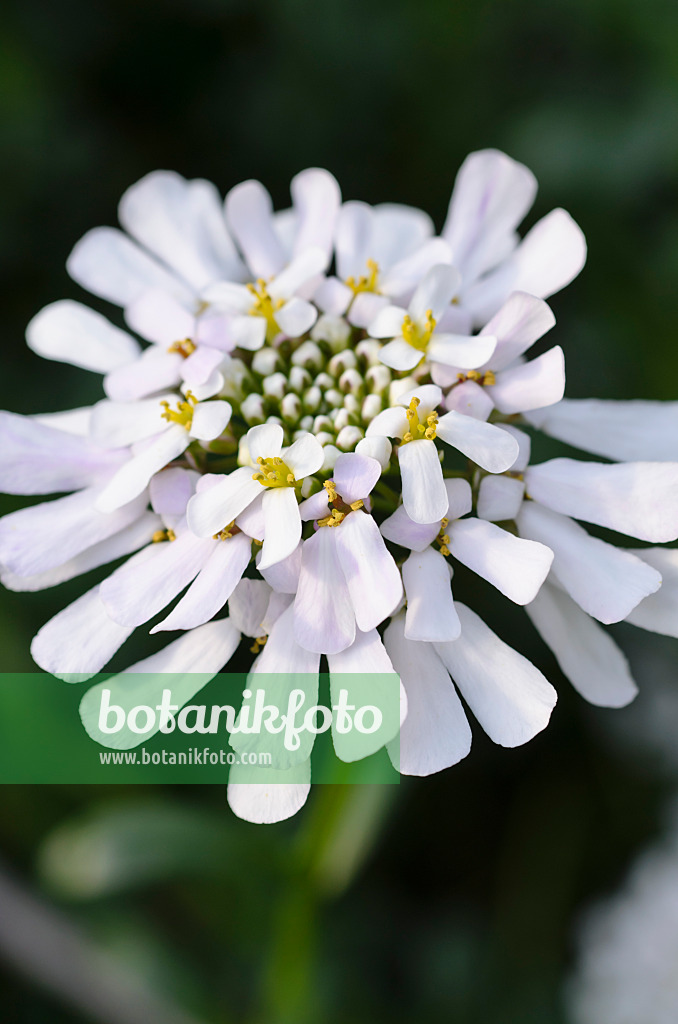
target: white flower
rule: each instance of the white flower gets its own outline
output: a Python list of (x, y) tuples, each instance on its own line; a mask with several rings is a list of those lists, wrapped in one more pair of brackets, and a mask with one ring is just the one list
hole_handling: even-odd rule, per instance
[(316, 533), (302, 543), (300, 574), (294, 607), (294, 630), (296, 641), (306, 649), (328, 654), (343, 651), (353, 643), (357, 629), (366, 632), (374, 629), (397, 607), (402, 595), (402, 584), (396, 564), (386, 548), (376, 523), (365, 507), (369, 495), (381, 475), (381, 466), (375, 459), (357, 454), (343, 454), (338, 457), (333, 470), (333, 479), (325, 483), (325, 491), (309, 498), (301, 507), (302, 518), (317, 520)]
[(498, 310), (512, 291), (523, 291), (540, 298), (547, 298), (567, 285), (582, 269), (586, 256), (586, 244), (581, 230), (564, 210), (556, 209), (536, 223), (521, 242), (516, 233), (516, 229), (533, 203), (537, 187), (535, 178), (527, 168), (498, 151), (489, 149), (469, 154), (458, 173), (442, 235), (452, 249), (454, 266), (461, 272), (462, 285), (459, 298), (462, 309), (467, 310), (476, 324), (483, 324)]
[(449, 246), (441, 239), (433, 237), (433, 225), (429, 217), (420, 210), (396, 204), (383, 204), (373, 207), (361, 202), (350, 201), (342, 205), (338, 219), (335, 243), (337, 276), (328, 278), (316, 291), (314, 298), (322, 310), (337, 315), (346, 314), (350, 322), (356, 326), (367, 327), (378, 311), (392, 300), (407, 296), (415, 289), (425, 272), (436, 264), (449, 263), (451, 258)]
[(377, 415), (368, 427), (367, 437), (380, 435), (402, 439), (397, 453), (402, 480), (403, 503), (408, 514), (416, 523), (431, 523), (442, 519), (448, 507), (448, 499), (435, 439), (439, 438), (460, 451), (489, 472), (500, 473), (510, 468), (518, 456), (518, 444), (510, 434), (500, 428), (454, 411), (449, 412), (439, 418), (435, 410), (442, 402), (442, 391), (435, 385), (426, 385), (400, 396), (397, 404)]
[(198, 537), (211, 537), (230, 523), (256, 500), (260, 498), (264, 527), (264, 538), (260, 568), (265, 568), (286, 558), (298, 545), (301, 535), (301, 517), (295, 488), (304, 478), (317, 472), (323, 464), (323, 449), (311, 434), (304, 434), (296, 440), (292, 446), (283, 451), (283, 429), (277, 424), (264, 424), (251, 428), (245, 437), (252, 463), (261, 467), (254, 475), (250, 467), (237, 469), (194, 497), (188, 505), (188, 525)]
[(453, 267), (438, 264), (430, 269), (417, 287), (407, 309), (393, 305), (386, 305), (368, 325), (368, 334), (376, 339), (389, 338), (393, 339), (380, 350), (379, 357), (384, 364), (398, 371), (411, 371), (425, 358), (432, 364), (441, 363), (465, 369), (474, 369), (487, 361), (494, 351), (497, 340), (488, 334), (476, 337), (461, 336), (446, 332), (446, 316), (458, 288), (459, 274)]

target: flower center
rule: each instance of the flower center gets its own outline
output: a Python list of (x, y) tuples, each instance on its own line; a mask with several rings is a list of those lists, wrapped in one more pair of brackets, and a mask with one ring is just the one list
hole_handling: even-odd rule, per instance
[(471, 381), (475, 382), (481, 386), (492, 386), (496, 384), (496, 378), (493, 371), (488, 370), (483, 373), (476, 370), (472, 370), (465, 373), (461, 372), (457, 374), (457, 379), (458, 383), (462, 383), (466, 381)]
[(441, 521), (441, 528), (434, 542), (439, 545), (441, 554), (446, 557), (451, 553), (448, 546), (450, 542), (450, 537), (445, 531), (449, 523), (449, 519), (445, 516)]
[(420, 403), (420, 399), (416, 397), (412, 397), (409, 407), (406, 411), (409, 429), (403, 436), (402, 440), (402, 444), (417, 440), (423, 439), (434, 440), (437, 435), (436, 429), (438, 421), (438, 416), (436, 412), (431, 412), (422, 423), (417, 410)]
[(359, 499), (349, 504), (345, 502), (341, 496), (337, 493), (335, 484), (333, 480), (326, 480), (323, 485), (328, 494), (331, 510), (329, 515), (317, 521), (318, 527), (338, 527), (350, 512), (358, 510), (364, 506), (363, 500)]
[(431, 308), (426, 311), (424, 324), (414, 322), (410, 316), (406, 314), (403, 320), (402, 329), (402, 333), (407, 343), (419, 351), (425, 352), (437, 323), (436, 319), (433, 317)]
[(170, 423), (174, 423), (184, 427), (187, 431), (191, 429), (192, 424), (194, 409), (198, 401), (190, 390), (186, 390), (186, 401), (177, 401), (177, 410), (172, 410), (167, 401), (161, 401), (160, 405), (163, 407), (162, 418), (166, 420)]
[(189, 337), (184, 339), (173, 342), (169, 347), (167, 351), (170, 353), (178, 353), (185, 359), (189, 357), (195, 351), (197, 346), (195, 344)]
[(346, 285), (353, 291), (354, 297), (360, 293), (379, 293), (378, 286), (378, 281), (379, 267), (376, 261), (369, 259), (366, 262), (368, 273), (357, 278), (350, 276), (345, 281)]
[(241, 532), (240, 528), (235, 525), (235, 521), (231, 521), (227, 526), (217, 533), (213, 535), (213, 539), (224, 541), (229, 539), (235, 535)]
[(294, 475), (289, 468), (280, 457), (266, 458), (258, 457), (257, 462), (262, 470), (253, 474), (252, 479), (258, 481), (263, 487), (279, 487), (294, 486), (296, 482)]
[(249, 315), (263, 317), (266, 322), (266, 341), (270, 344), (281, 331), (275, 319), (275, 314), (284, 304), (284, 300), (280, 299), (274, 300), (270, 295), (267, 288), (267, 282), (260, 277), (255, 284), (251, 283), (247, 284), (248, 289), (255, 299), (249, 311)]

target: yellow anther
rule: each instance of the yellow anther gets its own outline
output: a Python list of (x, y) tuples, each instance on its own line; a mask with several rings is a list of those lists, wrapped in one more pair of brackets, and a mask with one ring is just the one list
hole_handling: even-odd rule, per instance
[(267, 458), (257, 457), (257, 463), (262, 467), (260, 471), (253, 474), (252, 479), (258, 481), (262, 486), (269, 487), (277, 487), (294, 486), (296, 483), (295, 477), (290, 469), (283, 461), (280, 457), (275, 457)]
[(348, 287), (353, 291), (354, 298), (357, 294), (367, 292), (379, 294), (378, 283), (379, 265), (373, 260), (369, 258), (366, 262), (368, 273), (357, 278), (353, 276), (348, 277), (345, 282)]
[(186, 390), (186, 401), (177, 401), (177, 410), (172, 410), (168, 402), (164, 400), (159, 403), (163, 409), (161, 416), (170, 423), (175, 423), (182, 426), (187, 430), (191, 429), (194, 409), (198, 401), (190, 390)]
[(176, 535), (173, 530), (168, 528), (169, 529), (161, 529), (154, 532), (151, 539), (153, 543), (160, 543), (168, 541), (171, 542), (176, 540)]
[(189, 357), (195, 351), (197, 346), (195, 344), (189, 337), (184, 339), (173, 342), (169, 347), (167, 351), (170, 353), (178, 353), (185, 359)]
[(217, 533), (213, 535), (213, 539), (223, 541), (229, 539), (241, 531), (240, 531), (239, 527), (235, 526), (235, 521), (231, 521), (227, 526)]
[(465, 373), (461, 372), (457, 374), (457, 382), (462, 383), (466, 381), (472, 381), (482, 386), (492, 386), (496, 384), (496, 377), (494, 372), (490, 370), (485, 371), (482, 373), (476, 370), (472, 370)]
[(348, 505), (341, 496), (337, 493), (334, 481), (329, 480), (324, 482), (324, 486), (327, 491), (330, 504), (332, 506), (328, 515), (318, 520), (316, 524), (320, 527), (338, 527), (348, 514), (359, 510), (364, 507), (364, 500), (358, 499)]
[(437, 413), (433, 412), (427, 416), (425, 422), (421, 422), (417, 409), (420, 404), (420, 398), (413, 397), (406, 412), (409, 429), (402, 437), (402, 444), (408, 443), (413, 440), (422, 439), (434, 440), (437, 435), (437, 430), (438, 418)]
[(349, 504), (352, 511), (356, 511), (363, 507), (364, 507), (364, 503), (362, 499), (359, 499)]
[(266, 320), (266, 341), (270, 344), (280, 332), (280, 328), (276, 320), (275, 315), (285, 303), (283, 299), (274, 300), (268, 292), (267, 283), (263, 278), (259, 278), (255, 284), (251, 283), (247, 284), (247, 288), (253, 296), (253, 302), (248, 315), (262, 317)]
[(323, 482), (323, 486), (326, 490), (328, 495), (328, 500), (331, 502), (337, 499), (337, 495), (335, 483), (330, 479)]
[(432, 311), (430, 308), (426, 313), (423, 325), (414, 322), (410, 316), (406, 314), (403, 320), (402, 329), (402, 333), (405, 340), (413, 347), (419, 351), (425, 352), (436, 326), (437, 320), (432, 316)]
[(444, 530), (449, 524), (449, 520), (446, 516), (441, 519), (441, 526)]
[(259, 650), (266, 644), (268, 637), (266, 635), (256, 638), (253, 644), (250, 648), (250, 652), (255, 654), (259, 653)]

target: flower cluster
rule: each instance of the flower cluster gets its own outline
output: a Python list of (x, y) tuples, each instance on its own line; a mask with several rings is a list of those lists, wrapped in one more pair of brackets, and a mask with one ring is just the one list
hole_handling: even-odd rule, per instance
[[(656, 546), (678, 538), (678, 413), (675, 405), (564, 400), (564, 357), (557, 345), (530, 359), (529, 350), (556, 322), (545, 299), (569, 283), (583, 267), (586, 242), (567, 212), (555, 209), (520, 239), (517, 228), (533, 202), (537, 184), (528, 169), (493, 149), (471, 154), (460, 169), (440, 237), (426, 213), (406, 206), (343, 201), (330, 173), (310, 168), (292, 179), (292, 208), (276, 213), (266, 189), (255, 180), (239, 184), (222, 201), (211, 183), (154, 172), (126, 191), (118, 208), (122, 228), (94, 228), (74, 247), (67, 268), (77, 283), (122, 308), (128, 332), (75, 300), (54, 301), (31, 321), (26, 336), (34, 353), (102, 374), (105, 397), (91, 408), (34, 416), (0, 413), (0, 487), (13, 494), (66, 495), (5, 516), (0, 522), (1, 581), (13, 590), (39, 590), (129, 555), (107, 578), (45, 624), (33, 640), (32, 655), (42, 669), (73, 682), (99, 673), (138, 626), (180, 635), (127, 672), (196, 672), (202, 681), (223, 669), (245, 636), (253, 654), (252, 672), (319, 673), (323, 655), (332, 673), (397, 672), (401, 680), (402, 728), (390, 752), (400, 772), (423, 776), (455, 764), (468, 753), (472, 736), (460, 696), (488, 735), (504, 747), (524, 743), (547, 725), (557, 694), (541, 672), (453, 596), (455, 563), (461, 563), (523, 607), (575, 687), (594, 703), (619, 707), (636, 693), (625, 657), (601, 625), (626, 620), (644, 628), (678, 636), (677, 551), (654, 546), (626, 549), (590, 534), (577, 519)], [(228, 799), (238, 815), (257, 822), (286, 818), (304, 804), (311, 780), (309, 757), (254, 784), (234, 765)], [(532, 465), (530, 436), (537, 428), (608, 461), (557, 459)]]

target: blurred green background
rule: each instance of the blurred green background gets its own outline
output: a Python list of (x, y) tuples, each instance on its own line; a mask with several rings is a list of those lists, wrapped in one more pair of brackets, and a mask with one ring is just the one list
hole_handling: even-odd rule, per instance
[[(422, 205), (441, 227), (456, 169), (468, 151), (493, 145), (530, 165), (541, 186), (526, 226), (555, 206), (567, 207), (588, 236), (589, 262), (580, 279), (552, 303), (560, 323), (551, 337), (566, 349), (569, 396), (678, 398), (678, 6), (668, 0), (328, 0), (314, 4), (297, 0), (10, 0), (0, 11), (0, 137), (2, 141), (0, 258), (4, 281), (2, 407), (23, 413), (86, 405), (100, 397), (99, 380), (79, 370), (42, 362), (23, 345), (24, 325), (43, 304), (65, 296), (90, 301), (67, 276), (63, 265), (73, 243), (92, 225), (115, 223), (117, 199), (127, 186), (155, 167), (212, 179), (223, 192), (244, 178), (258, 177), (285, 206), (290, 176), (308, 165), (326, 166), (338, 177), (345, 197)], [(615, 889), (636, 852), (656, 833), (672, 775), (645, 746), (610, 737), (610, 718), (626, 723), (630, 733), (657, 685), (674, 685), (675, 644), (621, 626), (613, 632), (631, 656), (643, 692), (626, 712), (594, 710), (572, 692), (522, 613), (495, 602), (483, 585), (460, 572), (458, 586), (505, 638), (534, 659), (560, 690), (550, 729), (521, 750), (496, 749), (477, 728), (469, 759), (439, 776), (382, 789), (329, 787), (315, 792), (297, 820), (267, 828), (246, 825), (229, 814), (222, 787), (155, 789), (5, 787), (0, 793), (0, 857), (8, 871), (78, 928), (123, 971), (190, 1015), (176, 1021), (276, 1024), (450, 1021), (459, 1024), (566, 1024), (560, 988), (571, 967), (578, 914), (591, 898)], [(171, 1022), (170, 1011), (125, 1018), (76, 1009), (0, 960), (4, 1020), (18, 1024), (88, 1020)], [(83, 589), (79, 583), (36, 595), (0, 594), (2, 671), (30, 671), (29, 641), (41, 624)], [(90, 969), (72, 960), (75, 990)], [(2, 512), (22, 506), (23, 500), (2, 498)]]

